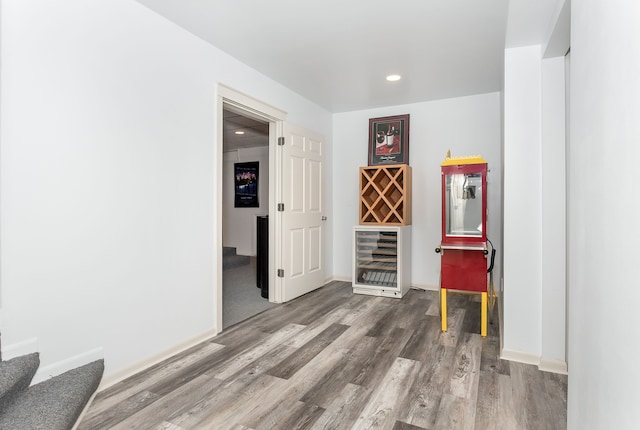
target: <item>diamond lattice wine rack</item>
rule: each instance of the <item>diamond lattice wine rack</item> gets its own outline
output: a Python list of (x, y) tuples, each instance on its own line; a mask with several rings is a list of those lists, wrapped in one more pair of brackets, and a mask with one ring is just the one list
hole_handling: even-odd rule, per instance
[(411, 225), (411, 167), (405, 164), (360, 167), (360, 225), (391, 225), (400, 226)]

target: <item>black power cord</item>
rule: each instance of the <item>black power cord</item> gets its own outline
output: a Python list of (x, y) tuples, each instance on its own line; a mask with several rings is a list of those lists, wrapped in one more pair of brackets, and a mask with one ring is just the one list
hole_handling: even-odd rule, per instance
[(487, 238), (487, 240), (491, 245), (491, 253), (490, 264), (487, 272), (490, 273), (492, 272), (494, 265), (496, 250), (491, 241)]

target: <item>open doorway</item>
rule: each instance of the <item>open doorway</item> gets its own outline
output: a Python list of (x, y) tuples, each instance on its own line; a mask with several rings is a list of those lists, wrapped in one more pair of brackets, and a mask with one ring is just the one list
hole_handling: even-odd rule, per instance
[(259, 282), (258, 268), (266, 263), (258, 259), (264, 257), (264, 250), (260, 253), (258, 249), (259, 224), (264, 225), (263, 221), (269, 214), (269, 121), (249, 116), (241, 110), (225, 104), (223, 110), (223, 180), (222, 195), (223, 293), (222, 297), (223, 329), (242, 321), (275, 305), (269, 302), (267, 293), (266, 298)]
[[(268, 178), (268, 197), (257, 198), (267, 206), (254, 214), (268, 214), (268, 265), (268, 295), (270, 303), (280, 303), (288, 301), (322, 286), (324, 282), (324, 223), (326, 219), (324, 201), (324, 139), (318, 134), (286, 122), (287, 113), (219, 83), (218, 90), (216, 123), (219, 124), (215, 148), (216, 176), (216, 227), (214, 237), (217, 253), (215, 265), (214, 296), (216, 309), (215, 322), (218, 333), (228, 326), (223, 323), (223, 245), (228, 244), (222, 225), (234, 215), (223, 215), (225, 205), (223, 201), (225, 183), (228, 190), (230, 179), (224, 180), (224, 165), (230, 166), (234, 159), (242, 161), (241, 151), (231, 151), (224, 157), (224, 111), (268, 125), (268, 160), (263, 161), (269, 174), (258, 173), (261, 178)], [(254, 220), (244, 226), (254, 235)]]

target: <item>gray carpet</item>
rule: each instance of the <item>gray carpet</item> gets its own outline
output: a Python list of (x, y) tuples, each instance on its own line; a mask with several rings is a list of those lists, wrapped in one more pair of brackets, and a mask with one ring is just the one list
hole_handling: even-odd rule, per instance
[[(16, 384), (12, 388), (3, 387), (6, 392), (2, 397), (10, 396), (9, 401), (2, 403), (0, 410), (0, 430), (68, 430), (73, 426), (99, 385), (104, 369), (104, 363), (102, 359), (68, 371), (64, 373), (31, 386), (25, 386), (24, 379), (30, 380), (38, 366), (39, 360), (38, 353), (27, 355), (6, 362), (0, 363), (0, 378), (5, 381), (12, 381)], [(14, 389), (19, 391), (10, 393)]]
[(267, 299), (261, 297), (261, 291), (256, 285), (256, 257), (251, 257), (248, 264), (224, 270), (223, 273), (223, 328), (229, 327), (267, 309), (278, 305), (269, 302)]
[(38, 352), (21, 356), (5, 361), (0, 361), (0, 413), (8, 408), (29, 386), (40, 364), (39, 356)]

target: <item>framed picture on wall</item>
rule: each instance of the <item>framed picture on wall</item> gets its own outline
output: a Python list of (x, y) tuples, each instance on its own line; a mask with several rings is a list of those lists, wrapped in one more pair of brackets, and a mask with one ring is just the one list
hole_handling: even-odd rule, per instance
[(234, 207), (238, 208), (249, 207), (259, 207), (258, 194), (259, 162), (252, 162), (234, 163), (234, 179), (235, 201)]
[(370, 166), (388, 164), (409, 164), (409, 114), (376, 118), (369, 119), (369, 132), (368, 165)]

